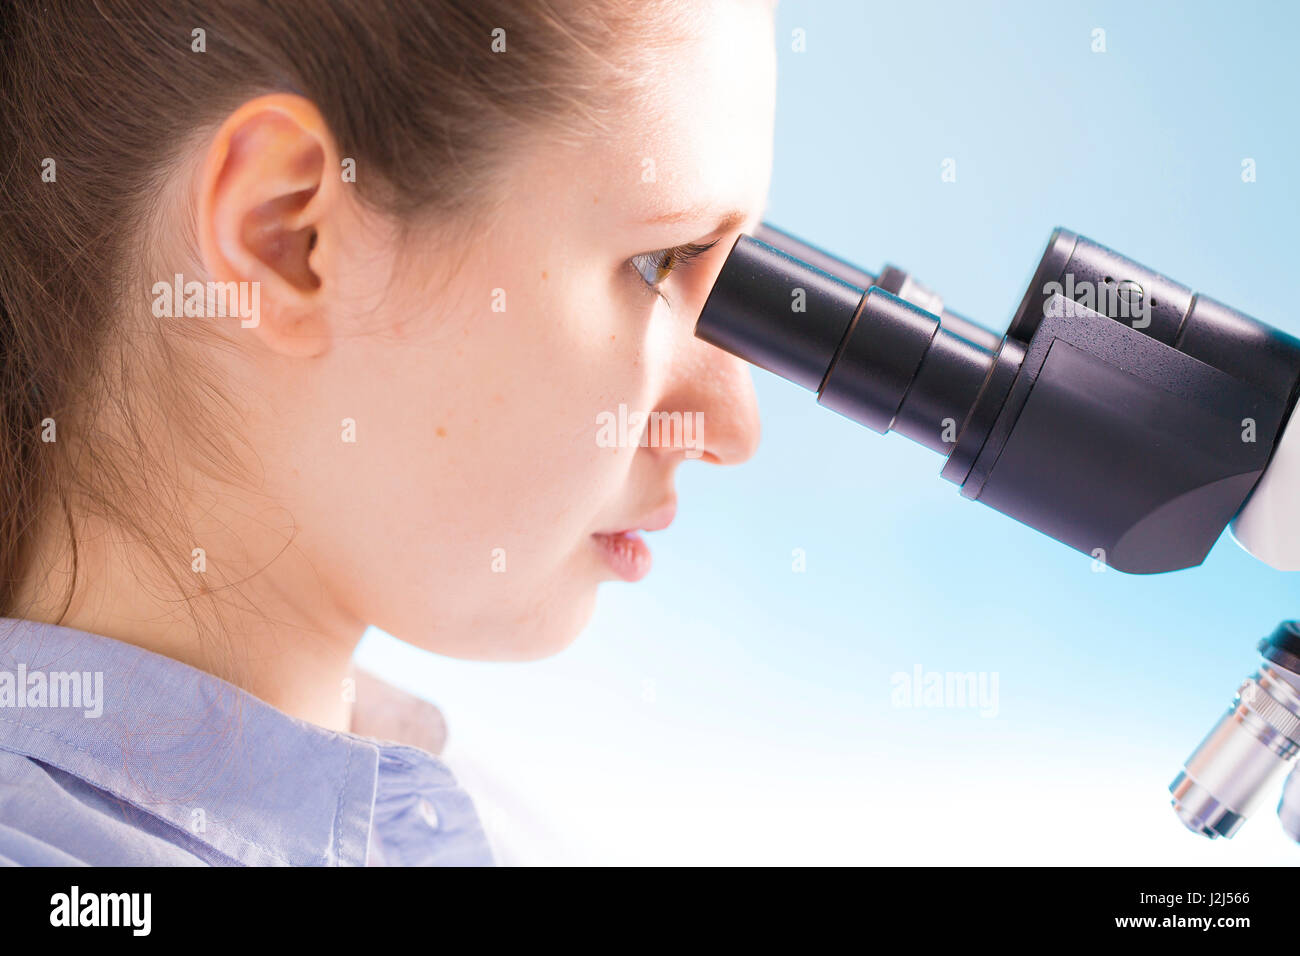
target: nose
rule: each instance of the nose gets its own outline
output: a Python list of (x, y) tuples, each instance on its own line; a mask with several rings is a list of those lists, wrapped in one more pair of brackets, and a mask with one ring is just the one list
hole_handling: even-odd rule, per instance
[(661, 402), (661, 408), (684, 413), (695, 412), (702, 425), (697, 457), (715, 464), (739, 464), (752, 457), (758, 446), (761, 430), (758, 408), (749, 367), (744, 361), (692, 335), (688, 341), (681, 344), (670, 385)]

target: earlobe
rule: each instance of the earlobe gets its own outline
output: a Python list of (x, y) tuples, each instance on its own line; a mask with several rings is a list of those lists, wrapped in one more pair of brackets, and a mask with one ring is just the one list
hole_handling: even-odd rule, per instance
[(224, 120), (210, 147), (199, 179), (198, 228), (200, 252), (210, 279), (218, 283), (255, 283), (260, 315), (241, 323), (273, 350), (287, 355), (314, 356), (329, 350), (330, 332), (324, 302), (332, 278), (340, 195), (339, 179), (325, 172), (338, 167), (337, 146), (314, 104), (299, 95), (277, 94), (250, 100)]

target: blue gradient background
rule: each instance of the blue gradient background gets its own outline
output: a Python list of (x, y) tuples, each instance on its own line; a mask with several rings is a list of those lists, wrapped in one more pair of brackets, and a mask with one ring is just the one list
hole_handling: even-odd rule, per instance
[[(1093, 572), (1090, 560), (973, 502), (937, 476), (942, 459), (896, 435), (883, 438), (816, 406), (810, 393), (755, 370), (765, 435), (756, 458), (740, 468), (682, 466), (678, 522), (652, 538), (656, 568), (640, 585), (604, 584), (591, 627), (568, 651), (540, 663), (500, 665), (449, 660), (416, 651), (372, 630), (358, 661), (442, 705), (452, 733), (449, 755), (513, 862), (690, 863), (1296, 863), (1300, 855), (1276, 823), (1274, 791), (1235, 840), (1210, 842), (1186, 833), (1169, 809), (1166, 786), (1258, 660), (1253, 645), (1281, 619), (1298, 616), (1297, 579), (1253, 561), (1226, 534), (1200, 569), (1148, 577)], [(887, 261), (910, 270), (957, 311), (1004, 330), (1053, 226), (1072, 228), (1261, 319), (1300, 334), (1292, 297), (1298, 186), (1296, 5), (1126, 4), (782, 2), (778, 9), (779, 89), (774, 177), (767, 220), (875, 272)], [(998, 712), (893, 707), (891, 674), (925, 670), (998, 672)], [(943, 158), (957, 159), (957, 183), (940, 182)], [(1090, 52), (1092, 28), (1106, 29), (1107, 53)], [(1257, 160), (1258, 182), (1241, 182), (1242, 158)], [(792, 29), (806, 30), (807, 52), (790, 51)], [(794, 548), (806, 551), (807, 572), (791, 572)]]

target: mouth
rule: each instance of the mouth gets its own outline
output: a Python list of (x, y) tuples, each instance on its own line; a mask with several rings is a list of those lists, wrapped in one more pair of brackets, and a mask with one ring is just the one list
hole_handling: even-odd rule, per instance
[(593, 533), (592, 537), (607, 565), (622, 579), (629, 582), (640, 581), (649, 571), (652, 564), (652, 555), (649, 547), (638, 532), (644, 531), (648, 532), (666, 529), (675, 517), (676, 501), (672, 499), (630, 526), (619, 530)]

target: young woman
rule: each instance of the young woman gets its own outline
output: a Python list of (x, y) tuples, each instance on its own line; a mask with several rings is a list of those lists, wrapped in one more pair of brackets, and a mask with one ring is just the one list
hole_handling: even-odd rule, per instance
[[(666, 528), (675, 511), (674, 471), (686, 458), (731, 465), (752, 455), (760, 430), (748, 372), (740, 361), (692, 337), (694, 320), (733, 240), (759, 223), (770, 177), (775, 61), (770, 0), (282, 0), (44, 0), (0, 12), (0, 477), (0, 863), (377, 865), (492, 862), (471, 798), (439, 758), (430, 715), (351, 667), (353, 651), (368, 624), (435, 653), (486, 660), (536, 659), (562, 650), (586, 625), (600, 581), (641, 578), (651, 559), (636, 531)], [(655, 413), (696, 423), (672, 441), (610, 440), (601, 420)]]

